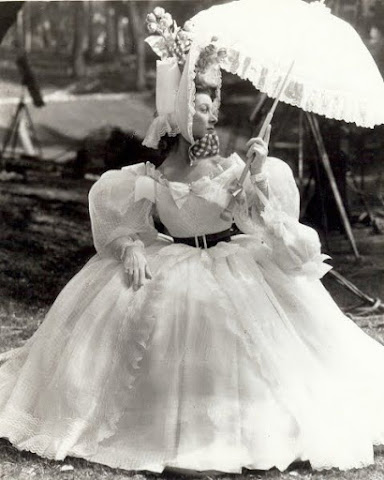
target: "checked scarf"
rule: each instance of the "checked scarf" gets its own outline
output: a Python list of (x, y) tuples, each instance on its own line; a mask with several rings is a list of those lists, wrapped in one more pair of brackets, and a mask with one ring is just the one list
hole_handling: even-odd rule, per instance
[(219, 140), (216, 131), (212, 133), (208, 133), (204, 136), (196, 141), (189, 149), (189, 155), (191, 166), (197, 159), (211, 157), (217, 155), (219, 152)]

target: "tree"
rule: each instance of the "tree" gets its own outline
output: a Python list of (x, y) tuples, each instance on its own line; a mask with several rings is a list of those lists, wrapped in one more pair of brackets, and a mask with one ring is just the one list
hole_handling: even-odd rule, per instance
[(118, 16), (113, 4), (116, 2), (106, 2), (106, 51), (108, 58), (112, 58), (116, 55), (117, 51), (118, 44), (117, 33), (117, 26)]
[(151, 9), (154, 2), (150, 1), (128, 1), (128, 15), (132, 36), (134, 51), (136, 55), (137, 66), (136, 71), (136, 89), (140, 91), (144, 90), (146, 87), (146, 69), (145, 65), (146, 57), (146, 46), (144, 41), (147, 35), (145, 24), (146, 15)]
[(93, 59), (95, 51), (95, 47), (97, 42), (95, 25), (94, 24), (94, 5), (93, 0), (88, 0), (88, 11), (87, 16), (88, 16), (87, 20), (88, 34), (87, 56), (89, 59)]
[(23, 16), (24, 38), (24, 48), (27, 53), (31, 52), (32, 46), (32, 36), (31, 15), (31, 5), (28, 1), (24, 6), (23, 11)]
[(0, 43), (1, 43), (7, 32), (12, 25), (16, 22), (18, 13), (23, 6), (24, 2), (5, 1), (1, 3), (0, 29)]
[(81, 77), (85, 75), (86, 68), (84, 55), (85, 51), (86, 27), (86, 22), (85, 5), (83, 1), (77, 1), (73, 2), (74, 14), (74, 36), (72, 56), (73, 71), (73, 75), (77, 78)]

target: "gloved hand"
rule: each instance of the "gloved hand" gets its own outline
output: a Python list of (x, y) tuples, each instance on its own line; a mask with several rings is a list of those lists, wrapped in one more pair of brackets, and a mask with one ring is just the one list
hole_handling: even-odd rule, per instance
[(145, 254), (144, 243), (140, 240), (132, 240), (132, 241), (123, 245), (122, 248), (120, 258), (123, 263), (124, 269), (128, 277), (128, 285), (133, 287), (134, 290), (137, 290), (144, 285), (145, 281), (153, 278), (149, 268)]

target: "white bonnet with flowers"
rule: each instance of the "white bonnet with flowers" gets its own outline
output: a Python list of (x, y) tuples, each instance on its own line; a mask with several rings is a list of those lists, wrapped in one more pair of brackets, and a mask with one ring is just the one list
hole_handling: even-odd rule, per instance
[[(166, 135), (173, 136), (180, 134), (191, 144), (191, 152), (196, 143), (192, 131), (196, 90), (195, 81), (209, 88), (215, 89), (214, 109), (218, 110), (220, 103), (221, 75), (220, 70), (220, 63), (225, 57), (225, 51), (216, 49), (214, 38), (203, 46), (193, 35), (193, 26), (190, 22), (186, 22), (183, 28), (178, 27), (170, 14), (165, 12), (163, 8), (157, 7), (147, 17), (147, 27), (151, 35), (145, 40), (161, 59), (156, 61), (156, 108), (158, 116), (152, 121), (143, 143), (147, 147), (157, 149), (162, 136)], [(206, 143), (211, 139), (204, 139)]]

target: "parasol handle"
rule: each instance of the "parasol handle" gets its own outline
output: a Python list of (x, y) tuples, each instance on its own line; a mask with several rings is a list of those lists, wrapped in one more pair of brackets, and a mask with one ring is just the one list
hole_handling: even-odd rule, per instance
[[(278, 101), (275, 100), (274, 104), (266, 116), (261, 128), (257, 136), (263, 138), (264, 138), (266, 132), (269, 125), (271, 124), (276, 106), (274, 108), (275, 102), (277, 106)], [(252, 156), (246, 160), (245, 166), (240, 177), (238, 181), (238, 183), (242, 186), (245, 180), (247, 174), (250, 168), (250, 166), (254, 158)]]
[[(295, 60), (293, 60), (287, 72), (271, 107), (268, 113), (265, 118), (261, 128), (257, 136), (262, 138), (264, 137), (268, 127), (271, 123), (276, 109), (281, 97), (284, 90), (286, 86), (290, 75), (295, 63)], [(232, 213), (236, 202), (236, 198), (242, 191), (244, 182), (253, 160), (253, 156), (250, 156), (247, 160), (241, 175), (237, 183), (238, 186), (232, 194), (231, 198), (228, 204), (226, 209), (222, 212), (221, 217), (224, 220), (229, 221), (232, 217)]]
[[(247, 159), (241, 175), (237, 183), (237, 188), (233, 191), (229, 202), (225, 210), (222, 212), (221, 217), (224, 221), (228, 221), (232, 219), (234, 209), (236, 201), (236, 197), (242, 192), (245, 179), (254, 158), (252, 156)], [(273, 118), (274, 111), (273, 106), (268, 113), (259, 132), (258, 136), (263, 138), (265, 135), (267, 129), (271, 122)], [(277, 105), (276, 99), (274, 103)]]

